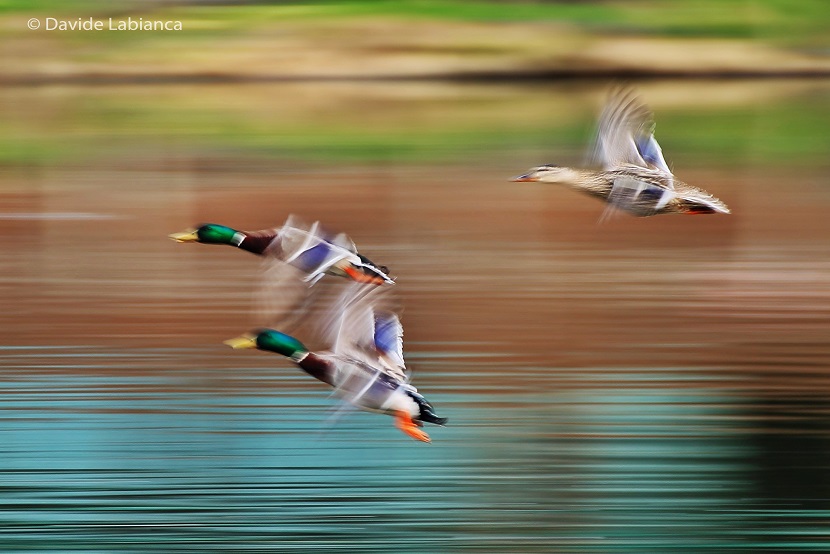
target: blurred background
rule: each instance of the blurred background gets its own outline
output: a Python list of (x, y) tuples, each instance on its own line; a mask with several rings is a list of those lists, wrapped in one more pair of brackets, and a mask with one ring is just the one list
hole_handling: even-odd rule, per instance
[[(0, 361), (0, 542), (6, 552), (713, 552), (822, 552), (830, 550), (830, 181), (830, 7), (825, 0), (553, 1), (517, 2), (442, 0), (286, 2), (0, 0), (0, 250), (2, 303)], [(260, 352), (233, 352), (220, 342), (254, 327), (259, 260), (230, 248), (174, 244), (166, 235), (207, 220), (249, 230), (279, 226), (291, 212), (349, 234), (367, 257), (392, 269), (404, 305), (405, 351), (417, 386), (451, 422), (431, 430), (432, 445), (417, 444), (397, 431), (388, 417), (354, 412), (332, 427), (329, 391), (280, 357)], [(632, 83), (656, 114), (656, 136), (677, 176), (714, 194), (731, 206), (732, 216), (634, 218), (623, 215), (598, 225), (603, 204), (564, 188), (508, 181), (535, 164), (582, 165), (607, 88), (618, 82)], [(110, 21), (180, 21), (182, 30), (109, 30)], [(102, 21), (102, 31), (49, 30), (49, 19)]]

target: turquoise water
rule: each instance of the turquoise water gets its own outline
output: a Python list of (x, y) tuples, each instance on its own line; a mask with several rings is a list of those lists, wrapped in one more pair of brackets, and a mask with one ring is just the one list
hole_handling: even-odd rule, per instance
[[(432, 430), (433, 445), (409, 442), (382, 416), (353, 412), (332, 426), (326, 421), (332, 402), (302, 374), (262, 356), (235, 370), (245, 375), (229, 386), (223, 364), (230, 355), (213, 351), (213, 366), (193, 365), (191, 349), (126, 349), (116, 353), (102, 346), (5, 349), (0, 415), (2, 419), (2, 537), (5, 551), (282, 551), (417, 552), (436, 551), (529, 552), (825, 550), (827, 517), (825, 474), (827, 467), (826, 405), (816, 413), (796, 402), (777, 408), (782, 421), (764, 422), (763, 408), (734, 396), (742, 381), (717, 368), (592, 368), (590, 386), (552, 394), (546, 387), (567, 375), (585, 375), (577, 368), (535, 367), (534, 387), (523, 385), (499, 392), (430, 387), (429, 398), (451, 418), (451, 426)], [(419, 370), (440, 380), (448, 366), (475, 382), (475, 362), (434, 353), (419, 361)], [(132, 376), (95, 375), (112, 362), (130, 369)], [(500, 371), (514, 371), (501, 360), (483, 358)], [(683, 389), (649, 388), (648, 384), (682, 383)]]

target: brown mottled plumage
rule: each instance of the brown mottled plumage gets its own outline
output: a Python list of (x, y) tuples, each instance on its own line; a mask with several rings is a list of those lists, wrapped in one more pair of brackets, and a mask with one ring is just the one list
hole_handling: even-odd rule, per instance
[(519, 182), (540, 182), (566, 185), (607, 202), (610, 208), (616, 208), (640, 217), (671, 213), (702, 214), (731, 212), (725, 204), (705, 191), (677, 179), (666, 164), (661, 149), (653, 135), (652, 114), (630, 89), (613, 91), (600, 117), (593, 157), (604, 168), (600, 171), (545, 165), (531, 169), (528, 173), (513, 179)]

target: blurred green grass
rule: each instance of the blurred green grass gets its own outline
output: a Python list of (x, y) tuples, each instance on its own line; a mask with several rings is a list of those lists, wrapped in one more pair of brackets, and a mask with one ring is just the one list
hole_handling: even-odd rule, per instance
[[(290, 2), (269, 5), (256, 2), (220, 5), (196, 2), (169, 5), (137, 2), (106, 2), (91, 0), (0, 0), (0, 13), (73, 17), (130, 15), (136, 17), (183, 20), (188, 22), (188, 30), (196, 34), (248, 33), (275, 23), (286, 24), (293, 20), (383, 17), (413, 18), (454, 21), (559, 23), (573, 25), (595, 33), (612, 33), (654, 35), (673, 37), (736, 38), (767, 41), (797, 47), (827, 49), (827, 30), (830, 26), (830, 13), (826, 0), (678, 0), (619, 2), (516, 2), (445, 0), (365, 0)], [(147, 40), (147, 36), (134, 33), (104, 33), (107, 41)], [(76, 36), (66, 40), (75, 40), (84, 37)]]
[[(51, 87), (43, 87), (33, 96), (25, 88), (6, 93), (6, 100), (16, 107), (14, 115), (0, 119), (0, 163), (10, 166), (92, 163), (103, 158), (129, 158), (133, 153), (156, 152), (165, 155), (178, 151), (209, 156), (220, 151), (224, 156), (321, 164), (344, 163), (467, 163), (480, 160), (517, 159), (529, 152), (538, 152), (538, 162), (579, 163), (590, 139), (602, 94), (600, 84), (582, 90), (555, 90), (543, 85), (522, 87), (421, 85), (413, 92), (411, 84), (353, 85), (342, 88), (329, 84), (187, 86), (183, 87), (70, 87), (54, 98)], [(671, 159), (727, 166), (736, 161), (780, 165), (822, 161), (830, 149), (830, 114), (826, 108), (826, 87), (763, 101), (737, 101), (726, 105), (689, 102), (657, 109), (657, 136)], [(678, 95), (689, 93), (687, 82), (673, 84)], [(742, 89), (749, 99), (758, 83), (747, 82)]]

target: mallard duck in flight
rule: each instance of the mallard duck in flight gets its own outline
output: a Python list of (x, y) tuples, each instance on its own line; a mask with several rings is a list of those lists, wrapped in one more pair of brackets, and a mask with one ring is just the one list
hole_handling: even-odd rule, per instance
[(654, 125), (651, 112), (630, 89), (614, 90), (600, 116), (593, 157), (603, 167), (601, 171), (568, 168), (550, 164), (534, 168), (513, 180), (517, 182), (537, 182), (563, 184), (606, 201), (611, 208), (617, 208), (639, 217), (672, 213), (695, 214), (731, 213), (725, 204), (705, 191), (677, 179), (669, 168), (653, 133)]
[(402, 327), (396, 313), (380, 308), (374, 296), (379, 289), (368, 290), (364, 287), (347, 291), (334, 310), (323, 334), (329, 334), (330, 352), (312, 352), (294, 337), (273, 329), (261, 329), (224, 342), (235, 349), (252, 348), (277, 353), (289, 358), (310, 375), (332, 387), (336, 395), (359, 409), (394, 415), (397, 428), (416, 440), (430, 442), (429, 436), (420, 428), (423, 422), (444, 425), (448, 419), (437, 416), (432, 405), (411, 385), (404, 364), (402, 348)]
[(226, 226), (210, 223), (201, 225), (197, 228), (169, 235), (172, 240), (179, 242), (192, 242), (230, 245), (264, 257), (276, 259), (297, 269), (304, 274), (303, 280), (312, 285), (326, 274), (346, 277), (357, 282), (379, 285), (395, 283), (390, 277), (388, 268), (376, 264), (358, 252), (353, 241), (344, 234), (333, 235), (324, 231), (318, 221), (308, 227), (291, 215), (283, 226), (272, 229), (256, 231), (240, 231)]

